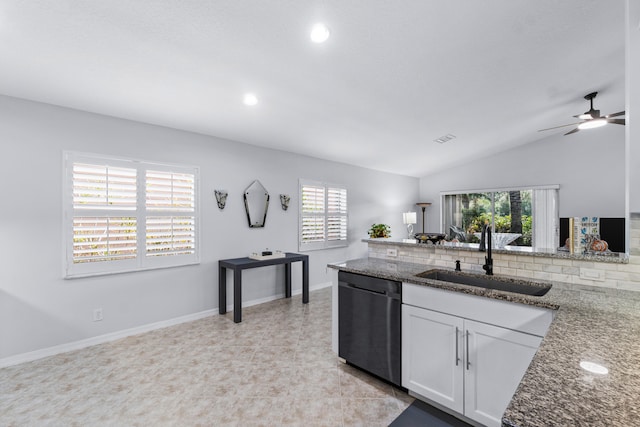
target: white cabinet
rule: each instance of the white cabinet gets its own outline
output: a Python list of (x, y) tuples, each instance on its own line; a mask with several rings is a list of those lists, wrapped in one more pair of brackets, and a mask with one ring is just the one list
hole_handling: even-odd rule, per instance
[[(455, 299), (447, 302), (455, 304), (451, 309), (456, 315), (446, 313), (446, 307), (439, 303), (437, 311), (409, 304), (421, 303), (427, 300), (410, 298), (415, 289), (408, 291), (409, 299), (402, 307), (402, 385), (415, 394), (452, 410), (486, 426), (500, 426), (503, 414), (542, 340), (539, 336), (463, 317), (458, 311), (460, 306), (469, 303), (469, 295), (461, 295), (457, 305)], [(548, 310), (524, 306), (521, 318), (528, 318), (528, 327), (544, 334), (552, 319), (552, 313)], [(501, 308), (492, 303), (513, 304), (490, 300), (490, 315), (497, 323), (495, 310)], [(438, 292), (456, 293), (439, 290), (423, 305), (432, 305), (439, 301)], [(510, 318), (506, 323), (513, 322), (513, 310), (520, 307), (505, 306)], [(473, 311), (479, 319), (485, 318), (476, 306)], [(485, 303), (486, 298), (476, 297), (480, 306)], [(422, 288), (431, 292), (435, 290)]]
[(463, 319), (453, 316), (404, 304), (402, 308), (402, 381), (403, 387), (462, 414), (464, 410), (463, 402), (464, 394), (463, 382), (462, 335), (464, 325)]
[(543, 338), (524, 333), (473, 321), (465, 320), (464, 341), (465, 352), (464, 375), (464, 415), (487, 426), (500, 426), (502, 416), (527, 369)]

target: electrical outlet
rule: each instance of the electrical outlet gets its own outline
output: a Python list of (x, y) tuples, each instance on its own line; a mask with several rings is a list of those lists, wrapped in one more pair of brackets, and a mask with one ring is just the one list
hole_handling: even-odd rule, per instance
[(395, 248), (387, 248), (386, 252), (387, 256), (393, 257), (397, 257), (397, 249)]
[(98, 308), (93, 310), (93, 321), (102, 321), (103, 319), (103, 313), (102, 308)]
[(580, 268), (580, 278), (583, 279), (597, 281), (605, 281), (605, 272), (601, 270), (594, 269)]

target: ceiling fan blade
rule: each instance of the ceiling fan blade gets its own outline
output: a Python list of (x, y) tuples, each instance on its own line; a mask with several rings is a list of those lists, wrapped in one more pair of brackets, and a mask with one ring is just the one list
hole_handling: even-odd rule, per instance
[(561, 128), (563, 127), (576, 125), (583, 122), (578, 122), (576, 123), (572, 123), (558, 126), (544, 129), (538, 130), (539, 132), (542, 131), (550, 130), (555, 129)]
[(619, 112), (607, 115), (607, 116), (604, 117), (608, 118), (615, 117), (623, 115), (625, 115), (625, 111), (620, 111), (622, 112)]
[(563, 135), (566, 135), (564, 136), (569, 135), (575, 133), (579, 131), (579, 128), (576, 128), (571, 131)]
[(607, 121), (608, 123), (624, 125), (626, 124), (626, 120), (624, 119), (607, 119)]

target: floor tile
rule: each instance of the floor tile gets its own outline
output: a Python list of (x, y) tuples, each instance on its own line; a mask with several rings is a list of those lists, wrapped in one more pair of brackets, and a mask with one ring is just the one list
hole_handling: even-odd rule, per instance
[(302, 426), (306, 427), (387, 425), (414, 401), (407, 394), (351, 366), (340, 363), (331, 349), (331, 289), (311, 292), (309, 305), (301, 304), (300, 295), (243, 309), (243, 322), (235, 325), (232, 313), (214, 316), (23, 364), (0, 369), (0, 426), (192, 426)]

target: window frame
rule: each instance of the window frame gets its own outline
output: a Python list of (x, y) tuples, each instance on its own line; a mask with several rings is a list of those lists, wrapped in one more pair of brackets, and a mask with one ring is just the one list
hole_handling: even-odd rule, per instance
[[(496, 188), (488, 188), (468, 190), (453, 190), (440, 192), (440, 225), (443, 232), (448, 234), (446, 227), (446, 197), (454, 195), (491, 193), (491, 213), (492, 221), (491, 223), (492, 231), (495, 231), (495, 193), (532, 190), (532, 213), (533, 217), (532, 230), (532, 242), (530, 247), (535, 251), (553, 249), (557, 248), (559, 241), (559, 193), (560, 185), (556, 184), (551, 185), (525, 186), (520, 186)], [(538, 213), (544, 211), (547, 215), (541, 217)]]
[[(346, 186), (340, 184), (304, 179), (299, 179), (299, 209), (298, 248), (300, 252), (319, 250), (332, 248), (347, 247), (348, 243), (349, 208), (348, 195), (349, 192)], [(324, 199), (323, 201), (324, 205), (323, 212), (314, 214), (305, 214), (303, 208), (303, 188), (306, 186), (311, 186), (323, 189)], [(323, 240), (308, 242), (303, 242), (303, 237), (304, 217), (323, 217)], [(344, 192), (345, 202), (346, 207), (345, 212), (330, 212), (328, 208), (329, 204), (329, 189), (337, 189)], [(328, 240), (329, 233), (329, 218), (334, 217), (344, 218), (344, 239)]]
[[(200, 264), (200, 174), (199, 167), (190, 165), (165, 163), (106, 155), (68, 151), (63, 151), (63, 185), (62, 210), (63, 278), (67, 279), (131, 272)], [(121, 260), (110, 260), (90, 262), (74, 262), (74, 218), (85, 218), (87, 217), (109, 218), (128, 217), (136, 219), (136, 246), (135, 257)], [(74, 205), (74, 166), (78, 163), (132, 169), (136, 170), (136, 190), (135, 207), (131, 209), (117, 209), (102, 207), (77, 209)], [(147, 217), (193, 217), (193, 249), (192, 253), (155, 256), (147, 251), (147, 236), (146, 227)], [(147, 209), (146, 195), (147, 171), (169, 172), (193, 175), (193, 209), (186, 210), (166, 209)]]

